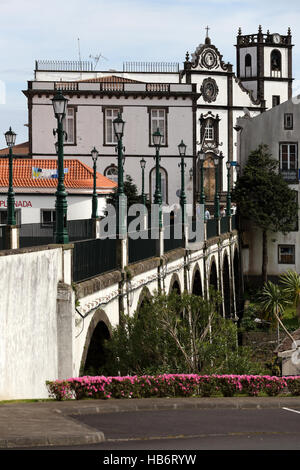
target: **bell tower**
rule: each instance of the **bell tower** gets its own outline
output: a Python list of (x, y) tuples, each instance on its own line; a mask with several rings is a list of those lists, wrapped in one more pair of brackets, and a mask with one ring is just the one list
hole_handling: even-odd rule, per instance
[(243, 35), (240, 27), (239, 29), (236, 46), (237, 58), (237, 76), (241, 81), (245, 88), (252, 91), (254, 98), (266, 101), (266, 107), (270, 108), (283, 102), (286, 101), (292, 97), (292, 39), (290, 27), (286, 36), (276, 33), (270, 33), (269, 30), (264, 34), (260, 25), (257, 34)]

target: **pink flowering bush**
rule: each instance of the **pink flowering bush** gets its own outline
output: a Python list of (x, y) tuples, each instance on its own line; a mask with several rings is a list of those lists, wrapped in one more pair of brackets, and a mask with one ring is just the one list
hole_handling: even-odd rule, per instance
[(166, 397), (207, 397), (221, 393), (224, 397), (231, 397), (237, 394), (245, 394), (249, 396), (257, 396), (261, 393), (265, 393), (270, 396), (275, 396), (287, 389), (294, 395), (300, 395), (300, 376), (294, 377), (280, 377), (245, 375), (221, 375), (173, 374), (161, 374), (163, 375), (151, 376), (147, 375), (141, 376), (108, 377), (104, 376), (86, 376), (60, 381), (46, 381), (50, 397), (62, 400), (74, 398), (78, 400), (87, 398), (100, 399), (107, 399), (111, 398), (120, 399)]
[(287, 377), (285, 378), (288, 389), (291, 394), (295, 396), (300, 396), (300, 376), (290, 376), (292, 377)]

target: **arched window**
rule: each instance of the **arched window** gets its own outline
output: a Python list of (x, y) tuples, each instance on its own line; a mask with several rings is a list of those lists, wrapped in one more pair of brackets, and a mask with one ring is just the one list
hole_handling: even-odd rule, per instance
[(282, 67), (282, 59), (280, 51), (275, 49), (271, 53), (271, 76), (274, 77), (281, 77)]
[(118, 168), (116, 165), (112, 164), (104, 170), (104, 176), (105, 176), (111, 180), (115, 182), (118, 182)]
[(245, 76), (247, 77), (251, 77), (252, 75), (252, 58), (250, 54), (247, 54), (245, 57)]
[[(161, 189), (162, 203), (167, 205), (168, 201), (168, 177), (167, 173), (165, 169), (160, 167), (160, 173)], [(154, 200), (154, 196), (156, 187), (156, 169), (155, 167), (151, 170), (150, 175), (150, 179), (151, 201), (153, 204)]]

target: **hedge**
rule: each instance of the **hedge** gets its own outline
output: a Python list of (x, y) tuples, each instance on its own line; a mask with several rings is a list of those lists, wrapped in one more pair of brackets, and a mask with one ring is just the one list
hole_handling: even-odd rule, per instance
[(100, 399), (118, 398), (116, 399), (163, 397), (209, 397), (220, 393), (224, 396), (231, 397), (241, 393), (250, 396), (258, 396), (261, 392), (274, 397), (285, 390), (296, 396), (300, 396), (300, 376), (286, 377), (251, 375), (206, 375), (164, 374), (166, 375), (147, 376), (108, 377), (102, 376), (87, 376), (58, 381), (46, 381), (49, 397), (59, 400), (74, 399), (80, 400), (85, 398)]

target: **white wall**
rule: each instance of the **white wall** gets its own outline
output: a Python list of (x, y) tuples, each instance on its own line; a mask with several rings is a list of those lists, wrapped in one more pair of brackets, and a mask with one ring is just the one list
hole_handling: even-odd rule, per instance
[(57, 378), (58, 371), (57, 356), (57, 283), (62, 277), (61, 266), (62, 249), (57, 248), (49, 250), (37, 251), (30, 253), (4, 255), (0, 256), (0, 388), (0, 399), (47, 398), (48, 394), (45, 385), (45, 380), (53, 380)]

